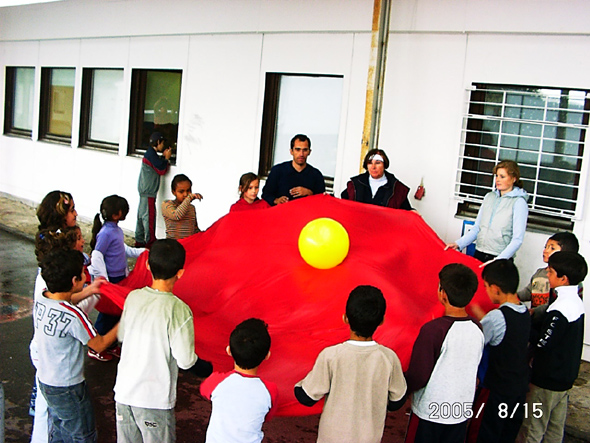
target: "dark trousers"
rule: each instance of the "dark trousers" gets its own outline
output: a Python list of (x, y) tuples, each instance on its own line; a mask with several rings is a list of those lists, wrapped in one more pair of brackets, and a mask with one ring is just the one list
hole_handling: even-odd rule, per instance
[(475, 258), (483, 263), (484, 263), (493, 259), (497, 257), (494, 255), (482, 252), (476, 249), (473, 256)]
[(524, 418), (524, 405), (526, 401), (526, 394), (515, 396), (506, 397), (491, 391), (486, 401), (477, 441), (479, 443), (514, 443)]
[[(476, 249), (473, 256), (475, 258), (483, 263), (485, 263), (496, 258), (497, 256), (490, 254), (482, 252)], [(512, 257), (507, 260), (513, 261)]]

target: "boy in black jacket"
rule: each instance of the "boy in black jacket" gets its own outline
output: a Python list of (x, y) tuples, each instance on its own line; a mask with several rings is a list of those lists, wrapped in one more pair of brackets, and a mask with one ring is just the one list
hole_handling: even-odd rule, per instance
[(532, 366), (531, 389), (527, 398), (528, 413), (519, 434), (519, 441), (534, 442), (561, 442), (563, 438), (569, 391), (578, 375), (581, 360), (584, 332), (584, 305), (578, 294), (578, 285), (587, 275), (588, 267), (583, 257), (575, 252), (557, 252), (549, 257), (547, 273), (551, 289), (555, 289), (558, 298), (549, 306), (539, 340), (534, 344), (534, 357)]
[(485, 338), (486, 350), (489, 354), (488, 367), (482, 384), (489, 390), (477, 439), (477, 443), (514, 442), (524, 418), (524, 406), (529, 380), (529, 367), (527, 357), (527, 349), (531, 325), (531, 319), (526, 306), (521, 303), (517, 294), (519, 279), (518, 270), (511, 260), (502, 259), (493, 261), (483, 268), (482, 277), (488, 295), (492, 303), (500, 305), (498, 309), (491, 310), (481, 321)]

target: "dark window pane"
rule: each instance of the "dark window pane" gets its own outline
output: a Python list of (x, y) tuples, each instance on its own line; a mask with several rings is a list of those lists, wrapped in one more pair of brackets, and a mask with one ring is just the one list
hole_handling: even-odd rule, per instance
[(40, 138), (48, 140), (67, 142), (71, 141), (73, 113), (73, 105), (75, 74), (75, 69), (69, 68), (42, 68), (41, 100), (40, 123)]
[(6, 67), (6, 74), (5, 103), (5, 112), (4, 131), (6, 134), (19, 135), (31, 137), (32, 132), (35, 68), (21, 67)]
[(175, 163), (178, 134), (182, 76), (182, 71), (164, 70), (141, 70), (137, 69), (132, 71), (132, 95), (131, 100), (129, 154), (143, 154), (149, 143), (149, 137), (154, 132), (162, 132), (166, 139), (165, 145), (173, 147), (173, 156), (170, 162)]

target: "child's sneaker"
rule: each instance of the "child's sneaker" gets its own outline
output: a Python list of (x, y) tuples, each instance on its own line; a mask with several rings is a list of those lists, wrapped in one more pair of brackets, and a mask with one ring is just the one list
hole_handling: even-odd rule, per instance
[(104, 362), (109, 361), (113, 359), (113, 355), (110, 354), (106, 352), (100, 353), (98, 353), (91, 349), (88, 349), (88, 356), (93, 359), (99, 361)]

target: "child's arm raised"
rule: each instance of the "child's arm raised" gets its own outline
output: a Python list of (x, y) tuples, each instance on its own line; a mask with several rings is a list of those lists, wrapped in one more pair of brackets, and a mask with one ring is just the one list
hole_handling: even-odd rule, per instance
[(187, 197), (179, 206), (175, 206), (172, 200), (167, 200), (162, 203), (162, 213), (164, 217), (173, 220), (177, 221), (182, 219), (186, 217), (188, 213), (192, 200), (191, 198)]
[(95, 352), (100, 353), (107, 349), (117, 338), (117, 333), (119, 325), (118, 322), (111, 330), (104, 335), (97, 335), (91, 339), (87, 343), (88, 347), (95, 351)]
[(480, 321), (485, 317), (486, 313), (481, 306), (477, 303), (471, 303), (469, 306), (471, 313), (473, 317)]
[(130, 245), (125, 244), (125, 253), (127, 258), (138, 258), (141, 254), (147, 250), (146, 248), (137, 248), (129, 246)]
[(169, 166), (169, 160), (172, 154), (172, 150), (170, 147), (163, 151), (162, 157), (158, 155), (155, 149), (148, 149), (144, 155), (144, 159), (143, 162), (149, 166), (157, 173), (160, 175), (164, 175), (167, 171)]
[(72, 304), (77, 304), (81, 301), (92, 295), (100, 293), (99, 289), (103, 282), (108, 281), (102, 277), (97, 277), (92, 283), (87, 286), (81, 291), (72, 295), (71, 300)]

